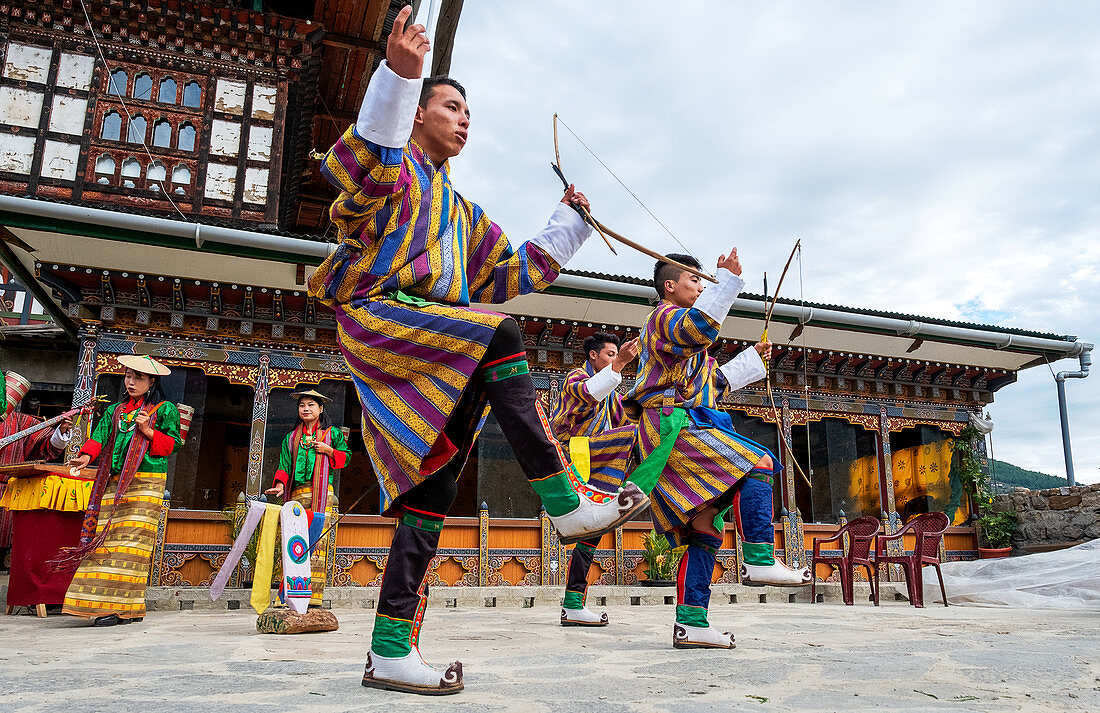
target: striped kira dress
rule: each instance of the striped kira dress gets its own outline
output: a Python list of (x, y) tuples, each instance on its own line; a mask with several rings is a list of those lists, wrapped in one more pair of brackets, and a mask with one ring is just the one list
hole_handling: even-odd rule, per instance
[[(462, 198), (451, 185), (448, 162), (437, 168), (412, 139), (403, 149), (386, 148), (364, 140), (351, 126), (327, 154), (321, 172), (342, 191), (331, 207), (331, 218), (339, 230), (340, 246), (309, 279), (310, 294), (335, 310), (339, 341), (362, 403), (366, 446), (384, 494), (384, 513), (396, 499), (455, 457), (466, 458), (478, 433), (486, 407), (482, 386), (471, 380), (503, 315), (470, 308), (470, 302), (495, 303), (545, 288), (557, 277), (560, 267), (543, 249), (526, 242), (514, 252), (502, 230), (476, 205)], [(456, 420), (443, 433), (453, 413)]]

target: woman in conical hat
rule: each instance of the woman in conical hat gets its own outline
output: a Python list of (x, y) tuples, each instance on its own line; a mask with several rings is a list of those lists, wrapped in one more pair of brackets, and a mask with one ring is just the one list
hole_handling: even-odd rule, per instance
[(108, 408), (77, 456), (69, 462), (74, 471), (84, 468), (99, 456), (100, 464), (84, 522), (80, 546), (58, 559), (59, 566), (77, 567), (63, 606), (64, 613), (92, 620), (97, 627), (139, 621), (144, 617), (146, 584), (165, 487), (168, 457), (182, 444), (178, 406), (164, 399), (159, 380), (171, 373), (167, 367), (149, 356), (127, 355), (118, 358), (125, 371), (126, 398)]
[[(334, 513), (338, 502), (333, 488), (331, 470), (344, 468), (351, 456), (341, 428), (331, 427), (324, 406), (330, 399), (313, 389), (292, 393), (298, 402), (298, 416), (293, 430), (283, 440), (278, 468), (274, 476), (273, 487), (264, 492), (273, 495), (291, 500), (300, 502), (308, 511)], [(327, 577), (326, 553), (328, 536), (313, 549), (311, 556), (312, 580), (312, 594), (310, 606), (320, 606)]]

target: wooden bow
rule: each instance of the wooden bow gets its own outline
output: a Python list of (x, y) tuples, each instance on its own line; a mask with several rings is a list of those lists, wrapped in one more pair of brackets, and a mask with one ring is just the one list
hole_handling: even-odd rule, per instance
[(68, 410), (59, 415), (47, 420), (42, 421), (33, 426), (0, 439), (0, 450), (14, 443), (55, 425), (67, 418), (71, 418), (80, 414), (89, 415), (95, 410), (111, 403), (110, 399), (105, 396), (97, 396), (83, 406)]
[[(609, 238), (616, 240), (620, 243), (659, 261), (673, 265), (702, 279), (717, 284), (717, 279), (710, 275), (697, 269), (668, 258), (633, 241), (607, 227), (599, 221), (583, 206), (572, 206), (579, 212), (586, 222), (598, 232), (613, 254), (618, 254), (611, 244)], [(563, 183), (564, 188), (568, 190), (570, 183), (566, 178), (561, 168), (558, 140), (558, 116), (556, 112), (553, 116), (553, 131), (555, 159), (552, 168)]]
[[(809, 478), (798, 463), (794, 455), (788, 440), (783, 432), (783, 423), (781, 415), (776, 407), (771, 382), (770, 374), (766, 374), (765, 381), (767, 399), (779, 432), (779, 441), (788, 458), (807, 485), (812, 488), (812, 484)], [(795, 256), (800, 249), (800, 238), (794, 246), (784, 267), (770, 304), (766, 308), (763, 330), (760, 341), (766, 343), (768, 339), (768, 330), (775, 305), (785, 277)], [(769, 359), (763, 359), (766, 372), (770, 372)], [(765, 276), (765, 302), (767, 305), (767, 289)]]

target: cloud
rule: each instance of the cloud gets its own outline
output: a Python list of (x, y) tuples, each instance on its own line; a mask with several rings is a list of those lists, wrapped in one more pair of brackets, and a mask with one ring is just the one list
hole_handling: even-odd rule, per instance
[[(552, 171), (551, 115), (560, 115), (695, 255), (708, 264), (733, 243), (739, 246), (754, 290), (763, 269), (778, 270), (796, 238), (803, 238), (803, 293), (807, 300), (997, 324), (1097, 340), (1100, 323), (1100, 49), (1095, 40), (1100, 10), (1090, 3), (1002, 2), (827, 3), (520, 3), (484, 0), (464, 6), (451, 71), (468, 86), (473, 116), (470, 145), (454, 163), (454, 183), (519, 241), (540, 228), (561, 191)], [(1064, 473), (1053, 380), (1046, 368), (1028, 370), (998, 394), (991, 410), (998, 424), (994, 447), (999, 457), (1056, 475)], [(596, 214), (619, 231), (664, 252), (681, 249), (565, 130), (560, 137), (565, 173), (591, 196)], [(1100, 481), (1100, 379), (1068, 382), (1078, 480)], [(583, 248), (571, 266), (636, 275), (649, 273), (650, 260), (627, 253), (613, 260), (598, 240)]]

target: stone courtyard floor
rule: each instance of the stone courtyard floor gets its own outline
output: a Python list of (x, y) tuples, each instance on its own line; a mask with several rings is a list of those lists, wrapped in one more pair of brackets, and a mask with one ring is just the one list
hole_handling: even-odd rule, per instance
[(295, 636), (258, 635), (251, 611), (153, 611), (142, 623), (96, 630), (77, 620), (56, 615), (43, 620), (28, 616), (0, 616), (0, 710), (81, 713), (99, 711), (242, 713), (260, 711), (544, 711), (556, 713), (614, 713), (630, 711), (914, 711), (1100, 711), (1100, 614), (950, 607), (911, 608), (904, 602), (885, 602), (878, 610), (863, 601), (853, 608), (834, 604), (742, 604), (713, 606), (711, 621), (735, 631), (739, 647), (732, 651), (679, 651), (671, 648), (671, 606), (611, 606), (607, 610), (613, 624), (603, 629), (564, 629), (557, 624), (557, 608), (430, 608), (421, 641), (424, 657), (438, 665), (457, 659), (464, 662), (466, 690), (453, 697), (429, 698), (376, 691), (359, 686), (374, 612), (362, 609), (336, 608), (342, 627), (336, 632)]

